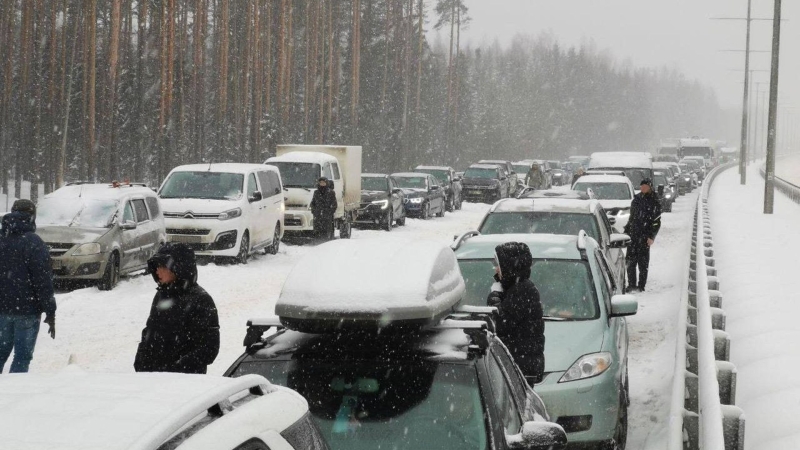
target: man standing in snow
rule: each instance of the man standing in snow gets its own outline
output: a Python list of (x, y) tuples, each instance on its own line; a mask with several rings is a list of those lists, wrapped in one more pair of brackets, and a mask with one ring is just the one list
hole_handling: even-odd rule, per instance
[(540, 169), (540, 164), (534, 163), (529, 171), (527, 176), (528, 182), (528, 186), (536, 190), (544, 189), (546, 182), (544, 175)]
[(497, 334), (509, 350), (515, 361), (532, 386), (541, 380), (544, 372), (544, 348), (545, 344), (543, 312), (538, 290), (530, 278), (533, 258), (528, 246), (524, 243), (510, 242), (496, 247), (495, 268), (496, 272), (495, 277), (496, 282), (488, 299), (489, 306), (496, 306), (498, 310)]
[(197, 284), (197, 269), (194, 251), (185, 245), (177, 243), (167, 243), (148, 262), (148, 267), (158, 285), (157, 290), (135, 359), (134, 367), (137, 372), (173, 372), (203, 374), (218, 355), (220, 344), (219, 323), (217, 309), (211, 296)]
[(314, 231), (317, 237), (328, 240), (333, 238), (334, 230), (334, 215), (338, 206), (335, 191), (329, 185), (329, 181), (325, 176), (318, 179), (318, 188), (314, 193), (310, 204), (314, 221)]
[(50, 337), (55, 338), (55, 317), (56, 305), (54, 297), (50, 256), (48, 248), (39, 236), (35, 234), (36, 227), (35, 223), (36, 209), (35, 204), (29, 200), (19, 200), (14, 203), (11, 212), (3, 217), (0, 238), (0, 374), (13, 349), (14, 358), (10, 368), (11, 373), (27, 372), (32, 358), (40, 327), (41, 313), (46, 313), (44, 322), (48, 324)]
[[(629, 222), (623, 231), (631, 237), (631, 242), (628, 248), (626, 257), (629, 292), (644, 291), (648, 276), (650, 249), (660, 229), (662, 212), (659, 198), (652, 188), (652, 180), (645, 178), (641, 183), (641, 192), (634, 196), (631, 205)], [(639, 273), (637, 282), (637, 267)]]

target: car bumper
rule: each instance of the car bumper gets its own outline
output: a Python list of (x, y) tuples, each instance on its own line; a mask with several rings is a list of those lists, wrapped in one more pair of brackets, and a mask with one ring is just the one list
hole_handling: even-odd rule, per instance
[(215, 219), (166, 219), (167, 237), (168, 242), (185, 244), (194, 250), (197, 256), (218, 256), (233, 257), (238, 255), (242, 235), (244, 231), (244, 221), (240, 218), (227, 221), (222, 221)]
[(554, 372), (547, 375), (542, 383), (536, 385), (534, 389), (543, 399), (551, 419), (565, 428), (570, 444), (602, 442), (612, 439), (618, 422), (621, 386), (615, 375), (617, 367), (612, 367), (600, 376), (587, 379), (563, 383), (557, 383), (565, 372)]
[(487, 188), (483, 187), (465, 187), (462, 191), (462, 197), (465, 201), (476, 202), (492, 202), (500, 197), (500, 189), (496, 187)]
[(100, 253), (95, 255), (83, 256), (74, 256), (51, 258), (51, 265), (54, 279), (59, 280), (96, 280), (101, 279), (105, 271), (109, 255), (108, 253)]
[(289, 209), (285, 212), (284, 219), (284, 229), (287, 234), (300, 233), (307, 231), (313, 231), (313, 216), (311, 210), (303, 210)]
[(411, 215), (418, 216), (423, 214), (423, 208), (426, 203), (425, 201), (417, 203), (412, 202), (408, 201), (404, 203), (404, 207), (406, 214)]
[(357, 211), (356, 222), (358, 224), (376, 224), (385, 220), (390, 210), (388, 206), (384, 209), (377, 205), (368, 205)]

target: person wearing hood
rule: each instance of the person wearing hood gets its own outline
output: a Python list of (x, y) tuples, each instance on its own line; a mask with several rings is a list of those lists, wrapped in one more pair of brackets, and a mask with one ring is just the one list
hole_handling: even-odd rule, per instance
[(44, 312), (45, 316), (44, 322), (49, 326), (50, 338), (56, 339), (56, 302), (53, 292), (53, 273), (50, 263), (50, 252), (42, 239), (36, 233), (36, 206), (31, 200), (17, 200), (11, 208), (11, 212), (3, 217), (0, 235), (0, 303), (0, 374), (13, 349), (15, 358), (11, 363), (10, 373), (28, 372), (39, 331), (39, 323)]
[[(627, 266), (628, 292), (644, 291), (648, 277), (650, 254), (650, 250), (660, 229), (662, 212), (660, 199), (653, 189), (651, 180), (646, 178), (641, 181), (641, 191), (634, 196), (631, 205), (629, 221), (625, 227), (624, 232), (632, 238), (627, 250), (626, 261)], [(637, 278), (637, 267), (639, 273)]]
[(536, 190), (544, 189), (546, 186), (546, 180), (544, 175), (542, 172), (538, 163), (534, 163), (529, 171), (527, 175), (528, 182), (528, 186)]
[(495, 282), (487, 303), (498, 308), (497, 334), (506, 346), (531, 385), (541, 381), (544, 373), (544, 350), (545, 344), (543, 311), (538, 290), (530, 279), (533, 260), (529, 247), (525, 243), (509, 242), (496, 247), (495, 260)]
[(572, 181), (572, 185), (574, 185), (581, 177), (585, 175), (585, 171), (583, 167), (579, 167), (575, 173), (573, 174)]
[(329, 180), (325, 177), (320, 177), (317, 184), (317, 189), (314, 193), (310, 205), (314, 221), (314, 232), (317, 237), (325, 239), (333, 239), (334, 233), (334, 216), (338, 206), (335, 192), (330, 185)]
[(137, 372), (174, 372), (196, 374), (205, 374), (208, 366), (214, 361), (218, 354), (220, 345), (219, 323), (217, 309), (211, 296), (197, 284), (197, 269), (194, 251), (186, 245), (178, 243), (166, 243), (148, 262), (148, 269), (158, 285), (146, 326), (142, 332), (142, 336), (135, 359), (134, 367)]

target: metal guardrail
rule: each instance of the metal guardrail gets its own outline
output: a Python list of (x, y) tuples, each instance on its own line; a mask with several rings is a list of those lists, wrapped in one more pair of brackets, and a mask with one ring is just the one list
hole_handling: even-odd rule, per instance
[[(800, 203), (800, 187), (785, 180), (781, 178), (776, 175), (774, 181), (775, 188), (791, 199), (793, 201), (796, 203)], [(759, 168), (759, 172), (762, 178), (766, 178), (765, 167), (763, 164)]]
[(730, 361), (730, 338), (725, 331), (725, 314), (722, 308), (722, 296), (715, 266), (713, 242), (707, 208), (707, 200), (710, 186), (718, 174), (736, 164), (730, 163), (718, 167), (711, 171), (706, 178), (697, 204), (689, 259), (687, 268), (678, 324), (679, 330), (669, 427), (669, 450), (744, 450), (744, 412), (735, 406), (736, 368)]

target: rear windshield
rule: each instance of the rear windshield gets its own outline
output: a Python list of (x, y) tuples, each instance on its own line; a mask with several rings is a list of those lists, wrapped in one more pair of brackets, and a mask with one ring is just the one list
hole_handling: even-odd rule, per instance
[(369, 191), (388, 191), (388, 179), (383, 177), (362, 177), (362, 190)]
[(274, 360), (240, 364), (233, 376), (255, 373), (265, 376), (272, 383), (293, 389), (307, 399), (311, 415), (321, 430), (332, 450), (374, 450), (378, 449), (405, 450), (435, 449), (440, 450), (487, 449), (487, 433), (476, 369), (471, 365), (440, 363), (432, 361), (402, 362), (360, 361), (327, 359), (323, 360), (296, 355), (292, 360)]
[(631, 168), (609, 167), (605, 167), (603, 168), (593, 168), (590, 170), (616, 170), (624, 172), (631, 182), (633, 186), (640, 186), (642, 181), (647, 178), (653, 179), (652, 169), (642, 168)]
[(305, 188), (310, 189), (315, 188), (318, 181), (321, 175), (321, 168), (319, 164), (313, 163), (283, 162), (269, 162), (269, 164), (278, 167), (285, 188)]
[(244, 174), (200, 171), (202, 172), (174, 172), (168, 177), (158, 195), (163, 199), (182, 198), (224, 200), (236, 200), (242, 197)]
[(469, 178), (490, 179), (497, 178), (497, 169), (479, 168), (470, 168), (464, 173), (464, 178)]
[(612, 183), (590, 182), (579, 182), (574, 185), (573, 190), (587, 192), (590, 188), (594, 194), (595, 198), (602, 200), (632, 200), (632, 195), (629, 186), (624, 183)]
[(576, 235), (582, 230), (599, 242), (600, 241), (599, 230), (594, 215), (586, 213), (566, 213), (542, 211), (538, 212), (506, 212), (489, 214), (479, 230), (481, 234), (551, 234)]
[[(545, 316), (561, 320), (587, 320), (599, 317), (599, 311), (588, 263), (586, 261), (547, 259), (536, 259), (533, 264), (530, 278), (537, 287)], [(485, 306), (494, 280), (494, 267), (492, 259), (472, 259), (458, 261), (466, 286), (466, 291), (463, 304), (475, 306)]]

